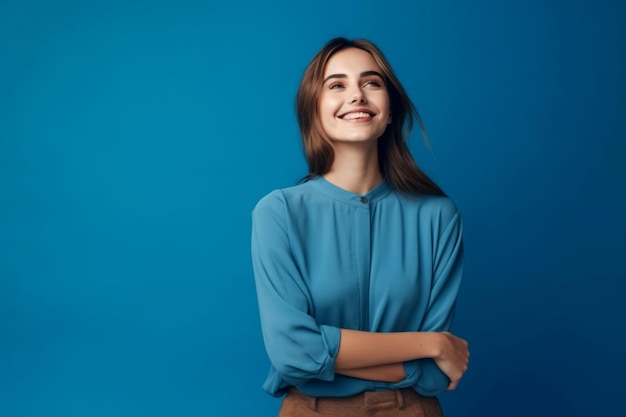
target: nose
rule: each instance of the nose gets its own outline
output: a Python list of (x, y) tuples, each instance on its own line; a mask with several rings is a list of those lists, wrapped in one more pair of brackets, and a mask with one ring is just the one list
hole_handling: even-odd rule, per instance
[(363, 93), (360, 88), (355, 88), (354, 90), (350, 92), (349, 98), (349, 102), (352, 104), (359, 103), (366, 103), (366, 99), (364, 94)]

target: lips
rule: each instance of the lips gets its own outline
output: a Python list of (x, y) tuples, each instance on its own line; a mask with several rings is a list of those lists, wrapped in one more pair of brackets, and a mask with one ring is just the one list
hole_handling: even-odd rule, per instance
[(370, 110), (364, 109), (358, 109), (356, 110), (352, 110), (348, 112), (342, 114), (338, 116), (340, 119), (347, 120), (355, 120), (360, 119), (371, 118), (375, 116), (375, 113), (371, 112)]

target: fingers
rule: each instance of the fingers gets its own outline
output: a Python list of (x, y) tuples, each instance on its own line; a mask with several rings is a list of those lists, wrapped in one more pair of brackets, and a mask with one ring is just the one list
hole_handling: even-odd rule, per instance
[(468, 368), (470, 352), (469, 351), (469, 345), (467, 341), (449, 332), (440, 332), (445, 336), (441, 354), (435, 361), (440, 368), (450, 379), (450, 383), (447, 388), (448, 391), (455, 390)]
[(454, 343), (460, 343), (461, 345), (468, 346), (468, 342), (464, 339), (458, 336), (457, 336), (450, 332), (440, 332), (445, 335)]

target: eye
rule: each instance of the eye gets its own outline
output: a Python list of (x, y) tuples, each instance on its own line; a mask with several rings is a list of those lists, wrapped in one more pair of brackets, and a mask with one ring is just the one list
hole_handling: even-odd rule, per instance
[(371, 80), (367, 80), (364, 84), (364, 86), (381, 87), (382, 85), (382, 83), (378, 80), (375, 79)]
[(343, 88), (343, 84), (339, 82), (335, 82), (335, 83), (330, 84), (328, 88), (332, 90), (332, 89), (336, 89)]

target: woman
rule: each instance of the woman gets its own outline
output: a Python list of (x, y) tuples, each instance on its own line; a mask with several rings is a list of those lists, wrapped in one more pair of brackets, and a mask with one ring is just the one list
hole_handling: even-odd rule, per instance
[(286, 395), (279, 416), (353, 416), (381, 415), (390, 416), (442, 416), (436, 394), (455, 389), (468, 365), (469, 353), (466, 341), (449, 333), (462, 272), (462, 224), (457, 208), (415, 164), (405, 143), (414, 117), (424, 130), (418, 114), (381, 52), (370, 41), (336, 38), (327, 43), (307, 67), (297, 94), (297, 113), (309, 170), (306, 181), (294, 187), (274, 191), (262, 199), (253, 210), (252, 255), (265, 346), (272, 364), (264, 389), (274, 396)]

